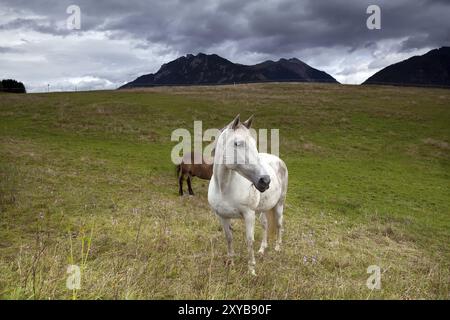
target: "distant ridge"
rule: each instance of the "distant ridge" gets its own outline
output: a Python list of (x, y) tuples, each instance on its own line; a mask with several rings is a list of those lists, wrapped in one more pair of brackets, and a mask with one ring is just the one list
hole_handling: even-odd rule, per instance
[(438, 49), (434, 49), (421, 56), (415, 56), (398, 63), (386, 67), (367, 79), (363, 84), (384, 84), (422, 86), (437, 86), (450, 87), (450, 47), (443, 47)]
[(186, 85), (219, 84), (245, 83), (256, 82), (285, 82), (289, 81), (310, 82), (323, 82), (338, 83), (334, 78), (325, 72), (313, 68), (296, 58), (286, 59), (281, 59), (275, 62), (270, 60), (254, 65), (248, 65), (236, 64), (215, 54), (209, 54), (200, 53), (196, 55), (189, 54), (162, 65), (160, 69), (154, 74), (146, 74), (120, 87), (120, 89), (139, 87), (169, 85)]

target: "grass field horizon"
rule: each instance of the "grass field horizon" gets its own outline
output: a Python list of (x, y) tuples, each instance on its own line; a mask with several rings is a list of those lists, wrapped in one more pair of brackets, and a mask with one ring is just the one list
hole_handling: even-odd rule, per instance
[[(28, 94), (0, 94), (0, 299), (450, 299), (450, 89), (295, 83), (265, 83), (219, 86), (166, 87), (127, 90)], [(175, 128), (192, 129), (194, 120), (203, 120), (203, 128), (220, 128), (240, 113), (242, 119), (254, 114), (254, 128), (280, 129), (280, 156), (289, 168), (289, 181), (282, 252), (274, 252), (272, 240), (265, 256), (257, 256), (256, 278), (248, 274), (243, 221), (233, 221), (236, 258), (232, 267), (226, 265), (226, 243), (219, 221), (210, 210), (207, 200), (208, 181), (193, 179), (194, 197), (179, 197), (174, 167), (169, 153), (176, 143), (169, 140)], [(81, 289), (75, 291), (66, 289), (67, 267), (72, 264), (81, 266)], [(366, 285), (370, 265), (379, 265), (382, 271), (380, 290), (369, 290)], [(256, 248), (261, 241), (261, 226), (256, 224)]]

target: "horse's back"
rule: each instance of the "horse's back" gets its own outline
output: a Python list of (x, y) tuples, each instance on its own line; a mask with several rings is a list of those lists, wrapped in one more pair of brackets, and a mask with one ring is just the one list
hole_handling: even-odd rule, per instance
[(189, 153), (184, 154), (182, 159), (181, 166), (182, 173), (187, 174), (201, 178), (201, 179), (210, 180), (212, 175), (212, 160), (206, 157), (201, 154), (192, 152), (187, 152)]
[(198, 153), (191, 152), (187, 152), (187, 153), (183, 155), (182, 162), (182, 164), (188, 165), (198, 163), (203, 163), (202, 155)]

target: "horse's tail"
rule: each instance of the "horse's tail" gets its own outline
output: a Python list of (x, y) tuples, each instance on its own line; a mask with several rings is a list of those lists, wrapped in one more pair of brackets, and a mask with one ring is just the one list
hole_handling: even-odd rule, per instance
[(266, 213), (266, 217), (268, 222), (268, 232), (270, 237), (276, 237), (277, 231), (277, 222), (276, 213), (274, 209), (272, 209)]

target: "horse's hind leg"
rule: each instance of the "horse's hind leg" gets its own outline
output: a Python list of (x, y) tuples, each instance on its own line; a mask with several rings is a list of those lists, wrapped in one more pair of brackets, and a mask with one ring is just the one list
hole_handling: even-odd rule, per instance
[(275, 247), (276, 252), (281, 250), (282, 239), (283, 227), (283, 215), (284, 203), (279, 202), (274, 208), (275, 218), (275, 222), (277, 233), (277, 237)]
[(188, 175), (187, 180), (188, 190), (190, 195), (194, 195), (194, 193), (192, 189), (191, 182), (192, 176), (190, 175)]
[(263, 227), (263, 235), (261, 244), (260, 248), (258, 252), (260, 254), (264, 254), (265, 249), (268, 247), (268, 240), (267, 242), (268, 234), (268, 220), (265, 212), (261, 212), (260, 215), (260, 221)]
[(184, 176), (182, 172), (179, 176), (178, 180), (179, 184), (179, 195), (182, 196), (183, 196), (183, 176)]

